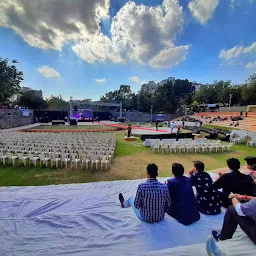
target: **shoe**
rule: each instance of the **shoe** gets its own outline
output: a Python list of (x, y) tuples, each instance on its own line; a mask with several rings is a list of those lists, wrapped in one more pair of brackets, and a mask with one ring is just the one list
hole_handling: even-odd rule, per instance
[(125, 201), (123, 196), (121, 192), (119, 195), (119, 199), (122, 207), (124, 208), (124, 201)]
[(214, 238), (216, 241), (219, 241), (226, 240), (222, 238), (222, 234), (216, 231), (212, 231), (212, 234)]

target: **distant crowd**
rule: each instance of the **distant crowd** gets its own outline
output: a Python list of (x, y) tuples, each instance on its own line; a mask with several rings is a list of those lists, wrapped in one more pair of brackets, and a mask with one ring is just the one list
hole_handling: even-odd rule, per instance
[[(249, 174), (244, 174), (240, 172), (240, 160), (233, 158), (227, 159), (227, 165), (230, 171), (224, 174), (220, 173), (218, 179), (214, 182), (209, 174), (204, 171), (205, 167), (204, 163), (200, 161), (193, 162), (193, 166), (189, 173), (188, 177), (184, 176), (184, 167), (179, 163), (172, 163), (172, 173), (174, 177), (169, 179), (164, 184), (157, 181), (158, 172), (158, 168), (156, 164), (149, 164), (147, 167), (147, 181), (139, 185), (136, 196), (125, 200), (121, 192), (119, 195), (121, 206), (125, 208), (132, 207), (135, 213), (140, 220), (151, 223), (162, 221), (166, 213), (171, 216), (184, 225), (189, 225), (200, 220), (200, 212), (209, 215), (216, 215), (221, 213), (221, 207), (227, 208), (224, 219), (223, 225), (221, 231), (217, 231), (213, 230), (212, 234), (216, 241), (230, 239), (233, 235), (238, 225), (239, 225), (252, 241), (256, 244), (256, 157), (248, 157), (244, 159), (247, 163), (247, 167), (250, 172)], [(192, 190), (194, 186), (196, 193)]]

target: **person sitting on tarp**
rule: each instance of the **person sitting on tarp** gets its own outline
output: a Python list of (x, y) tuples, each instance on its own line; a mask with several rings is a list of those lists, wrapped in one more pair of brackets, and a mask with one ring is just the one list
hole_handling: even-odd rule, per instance
[(190, 179), (184, 176), (184, 168), (181, 164), (177, 163), (173, 163), (172, 167), (172, 171), (174, 178), (169, 179), (167, 182), (168, 189), (170, 194), (171, 201), (172, 203), (170, 207), (167, 207), (166, 212), (168, 214), (177, 220), (184, 225), (189, 225), (196, 221), (200, 220), (200, 215), (197, 206), (195, 195), (194, 195)]
[[(228, 198), (232, 201), (232, 205), (228, 207), (224, 217), (224, 222), (220, 233), (214, 230), (212, 234), (216, 241), (221, 241), (232, 238), (239, 224), (241, 228), (256, 245), (256, 197), (231, 193)], [(244, 200), (248, 201), (244, 203), (240, 203), (240, 201), (244, 201)]]
[(153, 223), (158, 222), (164, 219), (165, 211), (165, 207), (171, 205), (171, 202), (167, 186), (159, 182), (156, 178), (158, 175), (158, 169), (157, 165), (153, 164), (149, 164), (147, 167), (147, 181), (143, 183), (139, 184), (137, 192), (135, 198), (131, 197), (126, 201), (121, 193), (119, 195), (119, 199), (122, 207), (125, 208), (132, 207), (135, 213), (139, 219), (146, 222)]
[(214, 184), (215, 188), (220, 189), (224, 190), (223, 191), (219, 193), (222, 202), (222, 206), (227, 207), (231, 205), (231, 202), (228, 197), (231, 192), (241, 194), (253, 195), (254, 191), (254, 186), (252, 178), (248, 175), (244, 174), (239, 171), (240, 167), (240, 163), (239, 159), (231, 158), (227, 160), (227, 164), (230, 171), (231, 172), (223, 174), (219, 174), (220, 178), (216, 180)]
[(192, 169), (189, 173), (191, 184), (196, 188), (197, 194), (196, 198), (198, 203), (199, 211), (205, 214), (212, 215), (216, 215), (221, 213), (221, 203), (219, 198), (218, 191), (214, 186), (211, 176), (206, 172), (204, 170), (205, 166), (203, 162), (199, 161), (193, 161), (194, 165)]

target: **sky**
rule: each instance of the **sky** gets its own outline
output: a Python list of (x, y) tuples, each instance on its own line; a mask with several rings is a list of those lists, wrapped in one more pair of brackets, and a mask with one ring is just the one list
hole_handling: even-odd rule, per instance
[(211, 83), (216, 80), (230, 80), (236, 84), (240, 84), (247, 80), (250, 75), (256, 72), (256, 20), (254, 15), (256, 11), (256, 0), (139, 0), (133, 1), (117, 0), (0, 0), (0, 54), (1, 58), (16, 59), (20, 62), (16, 66), (24, 72), (24, 81), (21, 85), (42, 90), (45, 98), (54, 95), (60, 95), (67, 100), (71, 96), (75, 99), (88, 99), (99, 100), (102, 95), (109, 91), (118, 89), (121, 84), (129, 84), (133, 91), (137, 92), (142, 84), (152, 80), (157, 82), (172, 76), (178, 79), (187, 79), (201, 83)]

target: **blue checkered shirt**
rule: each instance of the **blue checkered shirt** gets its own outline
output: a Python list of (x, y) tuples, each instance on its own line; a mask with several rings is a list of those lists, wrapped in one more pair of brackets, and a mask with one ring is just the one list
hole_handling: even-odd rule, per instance
[(166, 207), (170, 207), (171, 205), (171, 201), (167, 185), (161, 183), (156, 179), (150, 178), (145, 182), (140, 184), (137, 191), (134, 204), (137, 209), (140, 209), (140, 212), (144, 221), (151, 223), (157, 222), (161, 221), (164, 217)]

